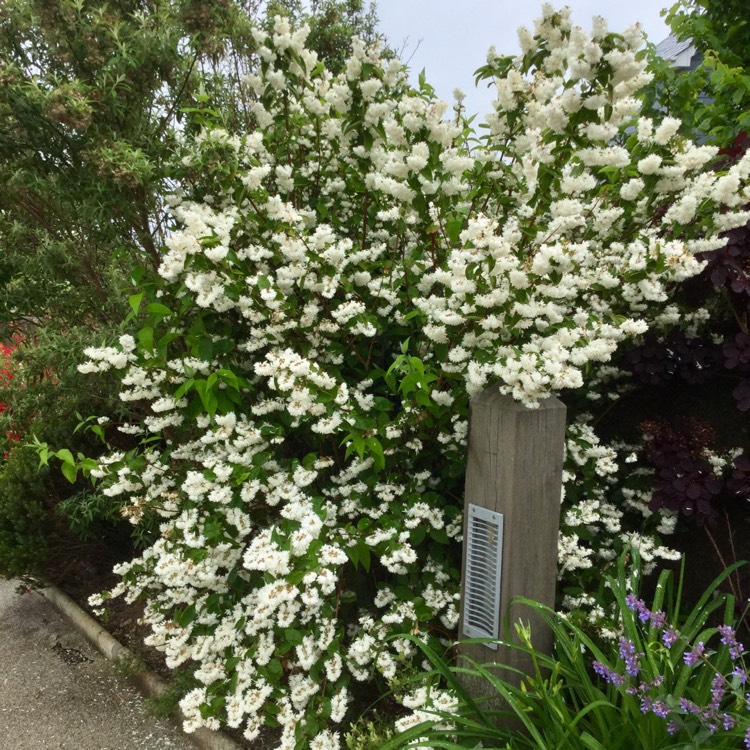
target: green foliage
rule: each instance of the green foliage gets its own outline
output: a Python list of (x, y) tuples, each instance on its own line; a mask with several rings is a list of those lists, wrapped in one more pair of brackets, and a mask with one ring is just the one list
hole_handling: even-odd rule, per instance
[(0, 463), (0, 574), (10, 578), (23, 574), (34, 574), (43, 570), (49, 558), (50, 545), (54, 544), (56, 530), (55, 517), (44, 504), (44, 499), (49, 490), (49, 483), (44, 475), (37, 472), (37, 459), (33, 450), (23, 447), (17, 447), (12, 450), (8, 458)]
[[(46, 466), (40, 467), (37, 449), (30, 445), (16, 444), (0, 462), (0, 574), (10, 577), (29, 575), (50, 577), (56, 580), (79, 559), (89, 556), (94, 563), (114, 561), (122, 553), (123, 535), (118, 528), (125, 525), (120, 513), (120, 503), (83, 484), (80, 477), (49, 470)], [(137, 530), (134, 540), (135, 547), (152, 540), (152, 527), (148, 524)], [(92, 450), (91, 443), (84, 443), (88, 451)]]
[(177, 715), (180, 700), (191, 690), (200, 685), (194, 676), (195, 668), (180, 668), (171, 672), (169, 686), (159, 694), (146, 699), (146, 710), (149, 715), (162, 719), (173, 718)]
[[(58, 506), (58, 511), (65, 519), (70, 529), (78, 538), (85, 540), (92, 537), (95, 533), (97, 525), (103, 522), (113, 524), (120, 522), (119, 504), (113, 503), (112, 499), (89, 488), (85, 488), (63, 499)], [(62, 471), (65, 473), (65, 464)]]
[[(671, 572), (661, 572), (650, 611), (636, 598), (641, 577), (637, 558), (628, 566), (627, 555), (620, 558), (617, 576), (605, 579), (615, 604), (612, 624), (620, 634), (619, 641), (596, 642), (564, 616), (531, 600), (519, 599), (519, 603), (532, 608), (553, 632), (554, 644), (552, 656), (535, 650), (530, 627), (516, 623), (517, 639), (509, 646), (530, 656), (534, 673), (511, 678), (507, 668), (491, 663), (481, 665), (463, 658), (467, 666), (450, 666), (447, 660), (426, 645), (415, 640), (435, 668), (421, 677), (437, 695), (440, 683), (447, 685), (459, 699), (456, 708), (448, 711), (427, 705), (423, 710), (423, 721), (377, 747), (381, 750), (394, 750), (407, 747), (442, 748), (449, 750), (480, 747), (532, 748), (536, 750), (615, 750), (631, 748), (736, 748), (748, 725), (741, 679), (730, 673), (736, 659), (730, 653), (730, 638), (718, 643), (716, 619), (733, 627), (736, 623), (732, 598), (719, 594), (718, 587), (730, 570), (715, 580), (688, 614), (680, 610), (681, 579), (675, 591)], [(719, 718), (713, 731), (703, 725), (703, 719), (679, 702), (683, 699), (698, 707), (710, 706), (718, 679), (725, 695), (712, 711)], [(486, 681), (486, 695), (480, 699), (468, 692), (462, 680), (465, 676)], [(668, 622), (680, 626), (674, 640), (665, 637)], [(702, 651), (709, 641), (716, 644), (714, 649)], [(616, 675), (612, 682), (596, 674)], [(663, 702), (653, 708), (656, 693)], [(669, 718), (656, 714), (669, 708)], [(703, 654), (698, 660), (691, 657), (699, 651)], [(639, 616), (640, 611), (657, 617)]]
[(662, 12), (673, 31), (679, 39), (691, 39), (699, 50), (703, 52), (713, 50), (720, 55), (726, 64), (732, 67), (750, 67), (750, 20), (747, 15), (748, 8), (746, 0), (678, 0), (667, 10)]
[(385, 720), (372, 720), (360, 719), (352, 725), (350, 730), (345, 736), (344, 742), (347, 750), (378, 750), (389, 740), (393, 737), (393, 730)]
[(750, 24), (747, 17), (747, 3), (743, 0), (720, 2), (716, 0), (679, 0), (663, 13), (674, 34), (681, 40), (691, 40), (702, 56), (701, 64), (693, 71), (677, 71), (666, 61), (660, 59), (651, 47), (651, 66), (656, 75), (647, 97), (648, 103), (654, 107), (657, 118), (667, 113), (683, 120), (683, 132), (687, 135), (699, 132), (720, 147), (727, 147), (740, 132), (750, 129), (750, 51)]

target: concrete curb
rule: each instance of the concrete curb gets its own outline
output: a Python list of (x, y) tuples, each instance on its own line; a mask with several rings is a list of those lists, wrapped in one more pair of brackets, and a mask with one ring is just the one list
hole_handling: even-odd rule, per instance
[[(129, 649), (121, 644), (107, 632), (105, 628), (76, 604), (69, 596), (55, 586), (50, 585), (38, 591), (48, 600), (66, 617), (81, 634), (109, 660), (116, 661), (123, 659), (136, 661), (138, 657)], [(222, 732), (202, 728), (186, 736), (201, 750), (242, 750), (235, 742)], [(146, 697), (157, 697), (166, 691), (169, 687), (166, 681), (151, 671), (135, 672), (130, 679)]]

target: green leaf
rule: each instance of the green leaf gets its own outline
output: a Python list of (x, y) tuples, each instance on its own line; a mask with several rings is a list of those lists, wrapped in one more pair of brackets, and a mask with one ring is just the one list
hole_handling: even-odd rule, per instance
[(253, 465), (257, 467), (261, 467), (267, 463), (272, 457), (269, 452), (261, 452), (253, 455), (252, 461)]
[(137, 338), (138, 338), (143, 348), (149, 351), (153, 349), (153, 337), (154, 335), (153, 328), (146, 326), (140, 330), (137, 334)]
[(223, 368), (216, 371), (215, 375), (219, 378), (224, 382), (236, 388), (240, 388), (240, 382), (238, 377), (233, 371)]
[(54, 455), (66, 465), (70, 465), (75, 466), (75, 460), (70, 450), (64, 448), (55, 452)]
[(266, 665), (266, 670), (273, 678), (280, 679), (283, 675), (283, 667), (280, 661), (273, 659)]
[(291, 628), (288, 628), (283, 631), (284, 633), (284, 637), (288, 642), (294, 646), (301, 644), (303, 640), (303, 633), (295, 629)]
[(362, 541), (359, 545), (359, 561), (366, 573), (369, 573), (371, 565), (371, 551), (369, 547)]
[(197, 346), (198, 354), (202, 360), (211, 360), (213, 357), (214, 348), (213, 341), (207, 337), (201, 337), (198, 342)]
[(410, 540), (413, 545), (417, 545), (421, 543), (424, 539), (427, 533), (426, 529), (424, 525), (420, 525), (412, 530), (410, 536)]
[(185, 627), (195, 620), (196, 614), (196, 608), (194, 604), (192, 604), (185, 608), (176, 611), (173, 618), (176, 623), (183, 628)]
[(140, 293), (138, 294), (132, 295), (128, 298), (128, 302), (131, 308), (136, 315), (138, 313), (145, 293)]
[(74, 483), (76, 481), (78, 470), (74, 464), (62, 463), (61, 470), (64, 476), (70, 483)]
[(87, 473), (95, 469), (99, 466), (98, 462), (92, 458), (84, 458), (78, 463), (78, 468), (85, 473)]
[(449, 240), (454, 246), (460, 243), (460, 235), (464, 225), (464, 217), (456, 218), (450, 220), (445, 223), (445, 230)]
[(163, 304), (159, 303), (151, 303), (146, 306), (146, 312), (163, 316), (164, 317), (172, 315), (172, 312), (168, 307)]
[(450, 541), (448, 535), (443, 529), (439, 529), (431, 528), (429, 534), (434, 540), (441, 544), (448, 545)]
[(356, 451), (360, 459), (364, 458), (365, 446), (365, 439), (358, 435), (354, 437), (352, 443), (355, 451)]
[(166, 359), (168, 354), (168, 347), (171, 342), (179, 338), (179, 334), (174, 332), (170, 332), (160, 338), (156, 347), (159, 354), (163, 359)]
[(383, 449), (381, 443), (374, 437), (370, 437), (365, 439), (365, 444), (374, 461), (374, 466), (377, 471), (382, 471), (385, 467), (385, 459)]
[(195, 381), (191, 378), (181, 385), (174, 394), (173, 398), (176, 400), (180, 399), (195, 386)]

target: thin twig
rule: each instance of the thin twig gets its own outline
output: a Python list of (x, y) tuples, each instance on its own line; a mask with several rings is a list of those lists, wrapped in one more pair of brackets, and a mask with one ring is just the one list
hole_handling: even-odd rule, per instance
[[(703, 527), (713, 547), (722, 566), (725, 570), (729, 567), (724, 559), (718, 546), (714, 538), (709, 529), (707, 524), (703, 526)], [(727, 580), (735, 600), (739, 601), (739, 594), (735, 589), (735, 585), (730, 576)]]

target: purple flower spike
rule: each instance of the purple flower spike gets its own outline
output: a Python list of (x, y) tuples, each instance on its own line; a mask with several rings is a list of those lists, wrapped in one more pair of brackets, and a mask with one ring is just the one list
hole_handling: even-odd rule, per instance
[(736, 640), (736, 634), (732, 627), (726, 625), (722, 625), (717, 628), (721, 636), (721, 643), (722, 643), (728, 646), (731, 658), (735, 660), (741, 657), (744, 653), (744, 646)]
[(639, 620), (642, 622), (647, 622), (652, 617), (652, 613), (647, 607), (645, 603), (642, 599), (638, 599), (633, 593), (626, 596), (626, 603), (629, 609), (638, 615)]
[(701, 709), (694, 703), (683, 697), (682, 696), (679, 700), (680, 707), (682, 711), (691, 714), (699, 714)]
[(704, 642), (699, 642), (691, 651), (685, 654), (683, 658), (686, 665), (691, 666), (695, 665), (703, 654), (704, 652)]
[(711, 692), (712, 698), (709, 706), (713, 711), (717, 711), (726, 693), (726, 682), (724, 678), (720, 673), (716, 673), (715, 677), (713, 678)]
[(721, 642), (726, 645), (734, 645), (736, 641), (735, 633), (732, 627), (727, 625), (720, 625), (717, 629), (721, 636)]
[(625, 663), (626, 672), (631, 676), (637, 676), (640, 670), (639, 659), (643, 654), (637, 653), (634, 644), (626, 638), (622, 637), (620, 639), (619, 651), (621, 657)]
[(595, 672), (608, 682), (618, 687), (624, 682), (624, 677), (610, 668), (598, 661), (593, 661), (593, 668)]
[(661, 611), (658, 611), (651, 614), (651, 623), (654, 628), (660, 631), (664, 626), (666, 621), (666, 617), (665, 613)]
[(662, 641), (666, 647), (671, 648), (678, 639), (679, 637), (679, 632), (670, 626), (662, 635)]

